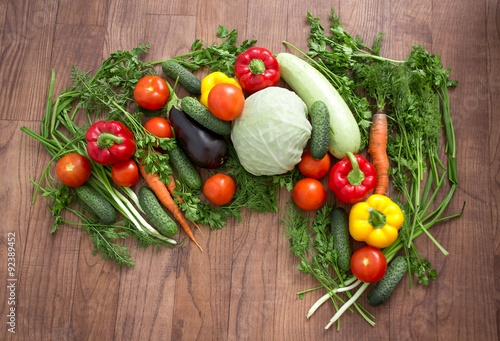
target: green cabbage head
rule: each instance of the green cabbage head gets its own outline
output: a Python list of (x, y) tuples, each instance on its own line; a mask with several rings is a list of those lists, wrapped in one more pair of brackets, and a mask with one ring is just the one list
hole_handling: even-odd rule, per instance
[(302, 154), (311, 134), (311, 125), (307, 118), (307, 107), (300, 97), (290, 90), (279, 87), (268, 87), (251, 95), (246, 99), (244, 108), (241, 116), (234, 120), (231, 133), (231, 139), (242, 166), (250, 173), (254, 175), (273, 175), (282, 174), (292, 169), (301, 159)]

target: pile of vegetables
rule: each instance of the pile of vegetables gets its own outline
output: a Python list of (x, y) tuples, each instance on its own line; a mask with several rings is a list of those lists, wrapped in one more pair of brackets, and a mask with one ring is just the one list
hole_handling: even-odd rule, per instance
[[(438, 56), (432, 55), (417, 45), (403, 62), (380, 56), (381, 34), (370, 47), (348, 34), (332, 9), (328, 36), (317, 18), (307, 13), (311, 28), (308, 51), (301, 51), (285, 41), (296, 53), (283, 52), (276, 55), (251, 40), (238, 44), (236, 31), (220, 26), (217, 36), (222, 42), (206, 45), (197, 39), (191, 47), (191, 52), (156, 62), (142, 62), (139, 57), (151, 47), (141, 44), (131, 51), (115, 51), (92, 76), (73, 66), (70, 87), (54, 98), (55, 71), (52, 75), (46, 111), (39, 134), (24, 127), (22, 131), (40, 141), (52, 157), (40, 180), (34, 183), (37, 190), (52, 201), (53, 233), (63, 224), (79, 225), (89, 234), (97, 253), (122, 265), (133, 266), (132, 256), (120, 239), (134, 237), (141, 247), (184, 245), (176, 239), (179, 227), (202, 250), (193, 232), (207, 224), (211, 229), (224, 227), (230, 217), (240, 220), (242, 208), (257, 212), (278, 212), (276, 193), (282, 186), (292, 193), (282, 223), (292, 252), (299, 260), (298, 270), (315, 276), (321, 286), (300, 292), (300, 297), (313, 290), (324, 290), (326, 294), (309, 309), (308, 318), (325, 302), (331, 301), (337, 312), (327, 324), (328, 328), (353, 306), (366, 321), (373, 325), (373, 316), (356, 301), (375, 282), (367, 301), (374, 306), (385, 303), (406, 273), (425, 285), (437, 277), (429, 261), (420, 255), (412, 241), (424, 232), (446, 255), (446, 251), (427, 230), (436, 223), (461, 215), (442, 217), (457, 186), (455, 140), (449, 105), (448, 88), (457, 84), (449, 79), (450, 69), (444, 69)], [(440, 161), (439, 148), (443, 126), (446, 139), (446, 162)], [(210, 68), (210, 73), (201, 80), (193, 71), (201, 67)], [(190, 94), (180, 99), (175, 91), (181, 86)], [(335, 195), (336, 202), (326, 203), (327, 189)], [(64, 210), (74, 215), (79, 221), (67, 220)], [(277, 86), (281, 78), (292, 90)], [(388, 196), (389, 183), (397, 193)], [(50, 172), (54, 162), (56, 177)], [(155, 67), (161, 64), (161, 75)]]

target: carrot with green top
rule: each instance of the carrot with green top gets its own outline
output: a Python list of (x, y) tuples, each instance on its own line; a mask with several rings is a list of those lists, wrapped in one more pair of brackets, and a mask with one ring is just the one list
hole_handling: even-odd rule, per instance
[[(182, 198), (178, 195), (175, 197), (176, 193), (175, 195), (176, 184), (174, 179), (172, 175), (169, 176), (170, 180), (171, 181), (165, 184), (168, 190), (172, 196), (173, 197), (174, 197), (182, 206), (183, 202)], [(204, 235), (202, 230), (201, 230), (199, 226), (195, 221), (191, 221), (196, 228)]]
[(158, 174), (147, 173), (144, 165), (142, 165), (142, 160), (139, 160), (138, 164), (141, 175), (142, 175), (151, 189), (156, 195), (158, 199), (173, 215), (176, 220), (177, 220), (194, 243), (202, 250), (203, 250), (196, 240), (185, 218), (182, 214), (179, 208), (175, 203), (167, 187), (160, 179)]

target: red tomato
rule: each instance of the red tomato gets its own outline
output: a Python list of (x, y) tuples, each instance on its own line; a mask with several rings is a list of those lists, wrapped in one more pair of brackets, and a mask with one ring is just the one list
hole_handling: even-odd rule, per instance
[(128, 187), (132, 186), (137, 182), (139, 178), (139, 174), (138, 167), (136, 163), (133, 159), (129, 159), (113, 164), (111, 171), (112, 178), (117, 185), (124, 187)]
[(56, 165), (56, 173), (61, 182), (66, 185), (72, 187), (77, 187), (82, 185), (86, 182), (89, 177), (91, 173), (91, 164), (89, 160), (84, 156), (80, 154), (76, 153), (71, 153), (66, 155), (59, 160)]
[(310, 178), (304, 178), (296, 183), (293, 189), (292, 193), (293, 199), (297, 206), (302, 209), (308, 211), (315, 210), (322, 206), (325, 201), (326, 197), (326, 192), (324, 186), (318, 180)]
[(206, 180), (203, 188), (203, 192), (209, 201), (216, 205), (223, 205), (229, 203), (233, 197), (236, 189), (235, 181), (229, 176), (221, 173), (217, 173)]
[(352, 255), (350, 264), (353, 275), (360, 280), (367, 283), (372, 283), (377, 282), (383, 278), (387, 270), (387, 262), (385, 256), (380, 249), (372, 246), (366, 246), (359, 249)]
[(162, 78), (158, 76), (145, 76), (139, 80), (134, 89), (134, 98), (138, 105), (145, 109), (152, 110), (157, 110), (163, 108), (167, 102), (169, 98), (169, 90), (166, 81)]
[(331, 161), (328, 152), (323, 159), (319, 160), (314, 159), (311, 155), (310, 151), (306, 150), (303, 154), (301, 160), (298, 165), (299, 170), (305, 177), (317, 179), (321, 179), (327, 174), (330, 169)]
[(152, 134), (158, 137), (163, 138), (172, 138), (173, 134), (171, 126), (169, 122), (164, 118), (158, 117), (154, 117), (147, 121), (144, 127), (148, 131)]
[(209, 109), (213, 115), (223, 120), (230, 121), (240, 116), (243, 110), (245, 99), (243, 91), (234, 85), (226, 83), (218, 83), (209, 92), (207, 103)]

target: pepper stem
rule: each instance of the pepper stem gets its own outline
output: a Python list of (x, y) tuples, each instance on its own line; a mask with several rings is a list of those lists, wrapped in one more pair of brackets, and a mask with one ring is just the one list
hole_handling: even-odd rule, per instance
[(122, 138), (112, 134), (104, 132), (99, 135), (97, 139), (97, 144), (99, 148), (104, 149), (108, 149), (113, 146), (114, 142), (121, 145), (123, 143), (123, 139)]
[(264, 73), (266, 69), (264, 62), (260, 59), (252, 59), (249, 64), (249, 66), (251, 73), (255, 75), (259, 75)]
[(350, 161), (353, 168), (346, 177), (351, 185), (357, 186), (361, 185), (365, 178), (365, 174), (360, 170), (358, 163), (353, 153), (351, 152), (347, 152), (346, 154)]
[(369, 219), (369, 223), (375, 228), (382, 228), (386, 223), (386, 215), (372, 207), (371, 207), (367, 210), (370, 214)]

